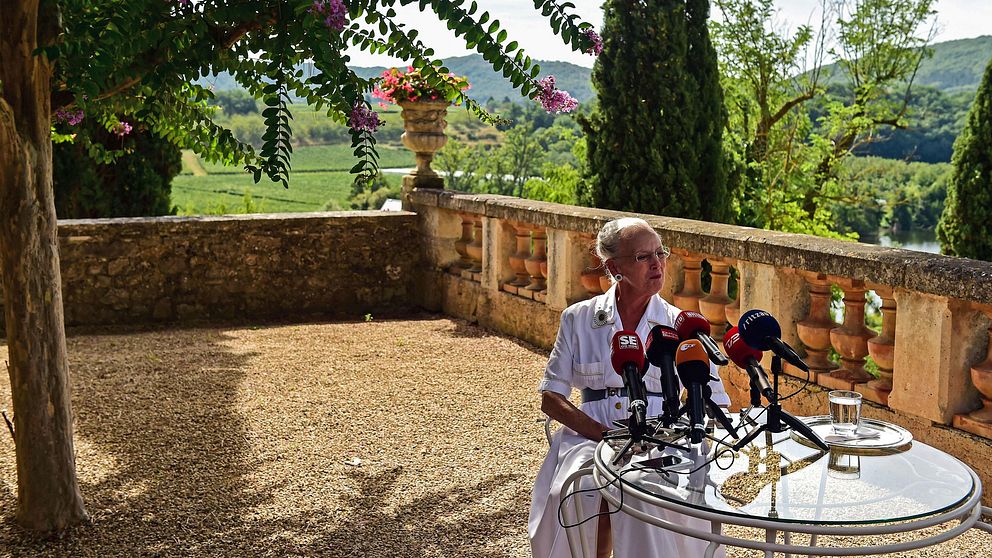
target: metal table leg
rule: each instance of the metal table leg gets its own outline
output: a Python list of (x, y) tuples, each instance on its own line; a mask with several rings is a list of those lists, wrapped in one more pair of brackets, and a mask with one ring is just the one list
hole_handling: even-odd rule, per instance
[[(704, 558), (713, 558), (716, 551), (719, 548), (720, 544), (714, 541), (710, 541), (706, 549), (704, 554)], [(716, 521), (711, 521), (711, 533), (718, 535), (722, 534), (722, 522)]]
[[(770, 528), (766, 528), (766, 536), (765, 538), (766, 542), (775, 543), (777, 536), (777, 530)], [(766, 550), (764, 554), (765, 558), (773, 558), (774, 552)]]

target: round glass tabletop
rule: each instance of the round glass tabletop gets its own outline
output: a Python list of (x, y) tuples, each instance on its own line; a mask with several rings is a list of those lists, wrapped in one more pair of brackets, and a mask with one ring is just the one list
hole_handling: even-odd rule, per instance
[[(612, 464), (617, 449), (609, 443), (601, 443), (598, 448), (597, 466), (607, 482), (621, 478), (627, 492), (635, 490), (650, 496), (704, 510), (750, 518), (823, 525), (862, 524), (904, 521), (938, 514), (962, 504), (975, 490), (973, 478), (967, 466), (952, 456), (917, 441), (898, 450), (846, 453), (844, 449), (833, 448), (828, 452), (799, 443), (791, 438), (789, 432), (774, 434), (766, 432), (740, 452), (727, 451), (714, 458), (713, 444), (705, 442), (688, 453), (670, 448), (661, 453), (658, 449)], [(666, 472), (646, 465), (658, 465), (662, 455), (678, 456), (682, 463)]]

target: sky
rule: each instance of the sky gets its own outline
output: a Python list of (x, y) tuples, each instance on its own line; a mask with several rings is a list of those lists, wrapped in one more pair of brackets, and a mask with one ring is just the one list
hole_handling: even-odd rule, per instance
[[(594, 56), (571, 51), (553, 33), (547, 20), (533, 7), (533, 0), (477, 0), (481, 10), (488, 10), (494, 19), (498, 19), (509, 35), (508, 41), (516, 40), (532, 58), (542, 60), (562, 60), (588, 67), (593, 66)], [(938, 32), (934, 42), (940, 42), (992, 34), (992, 0), (936, 0)], [(415, 3), (405, 7), (398, 7), (398, 20), (420, 31), (419, 37), (442, 58), (471, 54), (457, 37), (444, 26), (438, 23), (433, 13), (420, 14)], [(775, 4), (779, 9), (776, 23), (790, 29), (808, 22), (820, 4), (820, 0), (776, 0)], [(602, 23), (602, 0), (569, 0), (577, 6), (573, 12), (599, 29)], [(347, 52), (352, 57), (351, 66), (392, 66), (402, 64), (400, 60), (383, 55), (370, 55), (357, 50)]]

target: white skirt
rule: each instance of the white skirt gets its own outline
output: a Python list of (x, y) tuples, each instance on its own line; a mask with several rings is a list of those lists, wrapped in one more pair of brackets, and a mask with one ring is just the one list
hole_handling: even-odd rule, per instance
[[(553, 434), (549, 451), (538, 473), (533, 491), (528, 530), (533, 557), (538, 558), (571, 558), (566, 532), (559, 522), (559, 507), (562, 486), (566, 478), (579, 469), (590, 466), (597, 444), (579, 435), (567, 427), (561, 427)], [(709, 542), (676, 533), (645, 523), (622, 512), (610, 514), (614, 558), (643, 557), (664, 557), (669, 558), (702, 556)], [(617, 398), (609, 398), (582, 404), (580, 409), (603, 424), (628, 417), (626, 398), (620, 398), (621, 409), (616, 409)], [(681, 514), (628, 499), (627, 504), (667, 521), (707, 531), (711, 528), (709, 522), (688, 517)], [(580, 498), (578, 522), (600, 512), (601, 498), (598, 491), (589, 491), (570, 498)], [(577, 528), (588, 550), (594, 554), (596, 548), (598, 519), (590, 519)], [(648, 414), (653, 417), (661, 413), (661, 397), (649, 397)], [(579, 489), (593, 487), (592, 477), (586, 476), (580, 480)], [(726, 554), (721, 546), (715, 556), (722, 557)]]

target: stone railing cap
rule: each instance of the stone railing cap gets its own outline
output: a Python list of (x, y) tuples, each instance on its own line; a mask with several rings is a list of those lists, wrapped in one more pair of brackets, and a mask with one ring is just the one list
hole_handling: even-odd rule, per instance
[(819, 237), (677, 218), (638, 214), (550, 203), (505, 196), (470, 194), (438, 190), (417, 190), (412, 193), (413, 204), (485, 215), (490, 217), (528, 223), (549, 228), (595, 234), (607, 220), (623, 216), (639, 216), (648, 221), (661, 235), (666, 244), (691, 252), (852, 278), (894, 287), (992, 305), (992, 262), (986, 262)]

